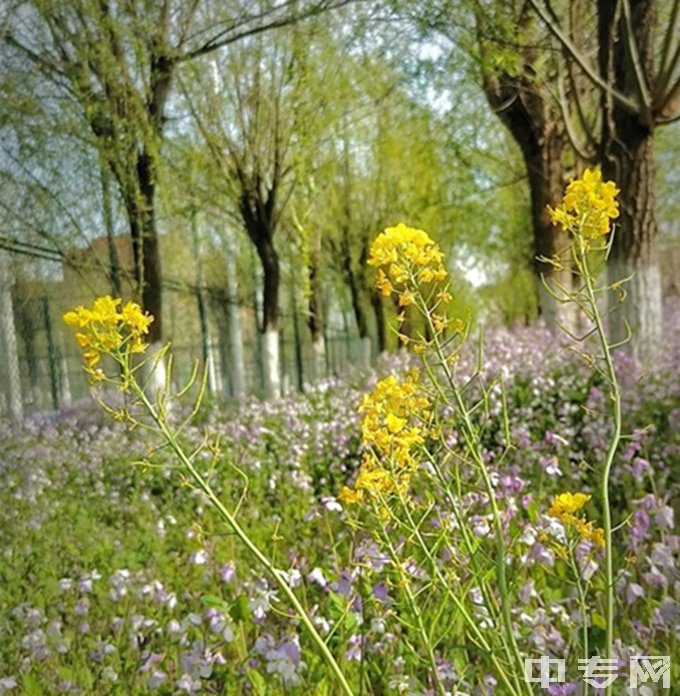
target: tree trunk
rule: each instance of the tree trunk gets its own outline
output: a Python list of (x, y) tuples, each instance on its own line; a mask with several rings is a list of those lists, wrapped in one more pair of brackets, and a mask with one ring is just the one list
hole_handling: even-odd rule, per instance
[(142, 152), (137, 161), (137, 173), (140, 192), (139, 200), (128, 201), (127, 206), (129, 216), (136, 277), (140, 299), (143, 309), (154, 316), (149, 332), (149, 340), (152, 344), (161, 342), (163, 337), (162, 322), (162, 288), (161, 265), (155, 211), (155, 162), (150, 154)]
[[(662, 337), (662, 296), (655, 212), (654, 125), (652, 113), (630, 113), (604, 93), (603, 98), (603, 130), (601, 153), (603, 178), (615, 181), (620, 190), (619, 199), (620, 215), (616, 223), (608, 270), (611, 283), (634, 274), (632, 280), (625, 285), (628, 295), (624, 304), (610, 315), (610, 330), (612, 342), (626, 338), (628, 323), (633, 333), (632, 354), (640, 362), (651, 363), (660, 349)], [(625, 21), (617, 15), (619, 2), (612, 0), (599, 0), (598, 5), (600, 68), (608, 83), (624, 94), (637, 94), (635, 68), (625, 46)], [(656, 4), (654, 0), (642, 0), (631, 4), (631, 20), (642, 72), (646, 77), (653, 74), (654, 29)]]
[(351, 257), (347, 250), (343, 255), (343, 268), (350, 291), (351, 302), (354, 315), (360, 340), (360, 367), (364, 369), (370, 368), (371, 364), (371, 357), (372, 349), (370, 336), (368, 330), (368, 323), (366, 315), (361, 299), (361, 295), (357, 277), (352, 268), (351, 261)]
[[(578, 331), (579, 317), (578, 308), (572, 303), (558, 303), (549, 293), (543, 283), (547, 283), (559, 296), (575, 291), (575, 277), (572, 270), (571, 239), (562, 228), (552, 223), (547, 210), (548, 206), (556, 206), (562, 198), (564, 190), (564, 180), (561, 154), (564, 143), (564, 134), (559, 126), (547, 126), (539, 139), (539, 146), (535, 151), (528, 147), (523, 152), (527, 170), (530, 192), (534, 258), (532, 265), (538, 281), (539, 307), (541, 316), (550, 330), (554, 331), (561, 325), (573, 333)], [(561, 267), (539, 260), (541, 257), (558, 259)]]
[(323, 314), (323, 306), (320, 270), (321, 237), (318, 231), (314, 238), (314, 242), (309, 265), (309, 283), (310, 291), (308, 307), (309, 312), (308, 323), (312, 341), (312, 376), (314, 380), (319, 380), (324, 376), (326, 369), (326, 363)]
[(384, 306), (382, 296), (380, 292), (373, 288), (370, 294), (370, 300), (374, 313), (376, 325), (376, 332), (378, 351), (378, 355), (387, 351), (387, 325)]
[[(147, 155), (141, 155), (138, 160), (138, 174), (140, 187), (142, 192), (141, 201), (137, 200), (127, 205), (129, 216), (138, 296), (143, 309), (154, 317), (154, 321), (150, 325), (148, 337), (150, 354), (160, 351), (163, 346), (161, 268), (155, 214), (155, 186), (152, 159)], [(155, 398), (165, 390), (167, 376), (165, 360), (152, 360), (146, 363), (141, 372), (150, 397)]]
[(198, 215), (195, 209), (190, 213), (194, 252), (196, 260), (196, 294), (197, 306), (201, 336), (203, 367), (207, 372), (207, 385), (208, 393), (213, 396), (217, 394), (219, 382), (217, 372), (217, 363), (215, 359), (212, 344), (205, 290), (205, 286), (201, 253), (201, 239), (198, 227)]
[(102, 192), (102, 210), (107, 241), (109, 266), (109, 277), (113, 293), (115, 297), (119, 298), (123, 295), (119, 260), (115, 240), (110, 184), (110, 174), (107, 163), (100, 156), (100, 173)]
[(257, 235), (256, 248), (263, 269), (263, 295), (262, 310), (265, 392), (268, 398), (275, 398), (281, 395), (279, 331), (278, 321), (279, 317), (278, 299), (280, 280), (280, 269), (278, 255), (269, 234)]
[[(549, 282), (556, 281), (568, 291), (574, 289), (570, 255), (568, 251), (569, 241), (550, 220), (545, 207), (558, 205), (562, 197), (565, 183), (561, 152), (568, 146), (568, 137), (560, 118), (551, 109), (549, 96), (544, 95), (537, 83), (531, 80), (532, 58), (529, 54), (526, 59), (526, 73), (518, 76), (489, 74), (484, 76), (483, 87), (489, 103), (499, 118), (509, 131), (520, 148), (526, 167), (530, 193), (534, 259), (532, 264), (537, 280), (540, 313), (549, 328), (554, 331), (560, 323), (572, 331), (576, 330), (577, 314), (571, 305), (557, 304), (545, 289), (542, 278)], [(558, 271), (554, 266), (537, 260), (538, 255), (550, 258), (559, 255), (563, 268)]]

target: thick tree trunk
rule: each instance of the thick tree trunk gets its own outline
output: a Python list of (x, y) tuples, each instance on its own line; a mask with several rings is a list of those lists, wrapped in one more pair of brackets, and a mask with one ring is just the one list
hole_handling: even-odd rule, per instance
[(123, 295), (119, 260), (115, 240), (110, 184), (110, 174), (108, 165), (102, 158), (100, 162), (100, 172), (102, 191), (102, 210), (107, 241), (109, 266), (109, 276), (112, 289), (114, 296), (119, 298)]
[[(602, 99), (604, 116), (601, 155), (603, 178), (615, 181), (620, 190), (619, 198), (620, 214), (616, 224), (608, 271), (611, 283), (633, 275), (632, 280), (625, 285), (628, 295), (624, 303), (610, 315), (610, 332), (613, 342), (626, 338), (628, 323), (633, 333), (632, 354), (639, 361), (650, 364), (660, 349), (662, 337), (662, 297), (655, 212), (654, 131), (653, 115), (641, 109), (639, 113), (631, 113), (605, 94)], [(614, 0), (598, 0), (599, 24), (600, 70), (610, 84), (624, 94), (636, 94), (637, 84), (634, 65), (625, 46), (625, 22), (618, 14), (618, 2)], [(641, 0), (631, 4), (631, 21), (642, 73), (647, 77), (653, 74), (654, 33), (656, 0)]]
[(263, 269), (263, 291), (262, 314), (265, 394), (270, 398), (275, 398), (281, 395), (279, 328), (278, 324), (279, 314), (278, 300), (280, 280), (280, 269), (278, 256), (270, 235), (257, 235), (256, 249)]
[[(549, 293), (544, 283), (548, 284), (558, 296), (575, 291), (570, 248), (571, 240), (561, 227), (552, 224), (546, 207), (556, 206), (561, 199), (564, 191), (564, 180), (561, 153), (564, 143), (564, 134), (560, 126), (547, 126), (539, 138), (538, 147), (534, 150), (528, 147), (522, 151), (526, 165), (530, 191), (534, 257), (533, 268), (538, 280), (539, 304), (540, 313), (547, 326), (554, 332), (560, 325), (574, 333), (578, 331), (579, 315), (577, 307), (572, 303), (559, 303)], [(552, 258), (559, 259), (560, 268), (539, 259)]]
[[(537, 281), (540, 314), (549, 328), (554, 331), (560, 323), (572, 332), (577, 329), (578, 315), (571, 305), (557, 303), (544, 288), (543, 281), (559, 283), (567, 292), (573, 289), (573, 278), (570, 255), (568, 251), (569, 241), (550, 220), (545, 207), (559, 204), (565, 185), (562, 153), (568, 144), (568, 137), (559, 117), (550, 110), (550, 97), (543, 94), (537, 83), (530, 78), (532, 57), (528, 55), (527, 60), (526, 75), (513, 76), (505, 74), (485, 76), (483, 87), (489, 103), (520, 147), (526, 167), (530, 193), (534, 259), (532, 265)], [(557, 254), (561, 258), (562, 270), (538, 260), (539, 256), (550, 258)]]
[(155, 212), (155, 164), (151, 155), (144, 153), (138, 158), (137, 172), (140, 195), (138, 200), (129, 201), (127, 205), (130, 223), (136, 278), (142, 308), (154, 316), (154, 320), (150, 326), (149, 339), (150, 343), (160, 343), (163, 337), (162, 322), (162, 287), (161, 264)]

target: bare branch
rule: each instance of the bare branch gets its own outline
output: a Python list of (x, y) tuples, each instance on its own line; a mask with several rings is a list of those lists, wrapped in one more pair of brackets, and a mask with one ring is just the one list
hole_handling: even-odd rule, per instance
[(670, 18), (664, 38), (656, 84), (656, 96), (658, 97), (665, 92), (674, 70), (673, 64), (677, 61), (678, 51), (678, 45), (676, 46), (674, 59), (670, 59), (673, 50), (674, 38), (678, 44), (676, 26), (680, 15), (680, 0), (674, 0)]
[(640, 61), (640, 57), (632, 25), (630, 4), (629, 0), (622, 0), (623, 12), (623, 16), (625, 21), (626, 41), (630, 59), (633, 67), (637, 86), (641, 101), (641, 109), (646, 121), (651, 119), (652, 101), (648, 85)]
[(592, 153), (588, 152), (587, 146), (580, 141), (575, 131), (571, 116), (568, 110), (568, 101), (565, 88), (563, 75), (560, 70), (557, 81), (558, 91), (557, 99), (570, 143), (576, 152), (584, 161), (588, 161), (592, 160)]
[(279, 11), (283, 7), (293, 4), (293, 0), (289, 0), (276, 7), (260, 14), (251, 16), (242, 22), (233, 24), (229, 28), (222, 31), (199, 47), (180, 56), (179, 61), (186, 61), (213, 52), (247, 37), (252, 36), (274, 29), (280, 28), (312, 17), (326, 11), (334, 10), (354, 2), (359, 2), (363, 0), (324, 0), (302, 12), (283, 16), (253, 27), (242, 29), (233, 33), (239, 26), (270, 16), (275, 11)]
[(680, 77), (679, 77), (666, 96), (658, 111), (657, 122), (665, 124), (675, 121), (680, 114)]
[(612, 87), (588, 62), (575, 45), (554, 20), (538, 0), (529, 0), (529, 2), (551, 32), (563, 46), (593, 84), (612, 98), (625, 110), (634, 115), (640, 115), (640, 105), (636, 102)]

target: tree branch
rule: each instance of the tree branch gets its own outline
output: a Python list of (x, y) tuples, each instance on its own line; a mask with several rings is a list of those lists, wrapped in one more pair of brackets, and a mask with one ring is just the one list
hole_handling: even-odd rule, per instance
[[(229, 36), (240, 24), (236, 23), (222, 31), (199, 47), (185, 53), (178, 58), (182, 62), (213, 52), (242, 39), (304, 20), (326, 11), (334, 10), (354, 2), (359, 2), (363, 0), (322, 0), (322, 1), (308, 9), (296, 14), (288, 15), (254, 27), (243, 29)], [(284, 7), (293, 4), (293, 0), (285, 0), (287, 1), (268, 11), (249, 17), (241, 23), (241, 25), (261, 19), (268, 16)]]
[(640, 61), (640, 57), (631, 21), (631, 10), (629, 0), (622, 0), (623, 11), (623, 15), (625, 23), (626, 41), (630, 59), (633, 67), (637, 86), (641, 101), (641, 110), (643, 119), (648, 122), (652, 119), (652, 101), (647, 83)]
[(612, 97), (620, 106), (633, 115), (640, 115), (640, 105), (625, 95), (614, 89), (612, 85), (605, 81), (602, 77), (587, 61), (575, 45), (546, 11), (542, 4), (535, 0), (529, 0), (529, 2), (549, 30), (562, 45), (588, 78), (596, 87)]

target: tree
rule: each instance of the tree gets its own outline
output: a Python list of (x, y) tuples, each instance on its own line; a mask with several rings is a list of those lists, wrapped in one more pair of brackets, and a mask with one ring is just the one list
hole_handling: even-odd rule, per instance
[[(530, 201), (529, 210), (533, 238), (532, 263), (540, 300), (540, 312), (547, 325), (554, 330), (560, 324), (574, 330), (577, 318), (571, 306), (557, 304), (543, 288), (543, 280), (556, 281), (569, 290), (573, 280), (568, 253), (564, 253), (569, 241), (551, 222), (545, 207), (557, 205), (562, 196), (568, 172), (575, 171), (578, 160), (596, 155), (593, 149), (589, 154), (574, 142), (573, 132), (565, 126), (564, 111), (570, 109), (567, 93), (573, 104), (580, 97), (581, 85), (563, 75), (559, 53), (555, 53), (545, 32), (540, 29), (525, 2), (491, 3), (472, 0), (467, 3), (452, 3), (447, 0), (434, 0), (426, 3), (392, 3), (398, 14), (415, 21), (430, 38), (444, 37), (460, 50), (454, 59), (448, 54), (443, 60), (448, 70), (465, 73), (480, 86), (493, 112), (508, 130), (521, 152), (527, 177)], [(540, 259), (562, 256), (561, 268)], [(577, 110), (582, 121), (579, 125), (581, 130), (591, 128), (582, 111)], [(564, 94), (564, 99), (557, 98), (554, 85), (559, 84)]]
[(13, 423), (19, 423), (23, 416), (23, 407), (17, 347), (17, 341), (11, 288), (12, 284), (12, 279), (9, 255), (4, 251), (0, 249), (0, 336), (2, 336), (1, 352), (3, 356), (5, 382), (8, 388), (7, 399), (8, 412)]
[[(162, 339), (162, 291), (156, 208), (159, 165), (169, 103), (178, 66), (182, 63), (216, 51), (245, 38), (345, 4), (349, 0), (319, 0), (294, 4), (266, 5), (234, 2), (220, 8), (195, 0), (155, 0), (150, 3), (138, 1), (114, 4), (104, 0), (71, 0), (54, 4), (51, 0), (32, 0), (22, 6), (22, 22), (5, 20), (4, 44), (34, 64), (44, 76), (78, 104), (95, 147), (115, 178), (127, 215), (132, 239), (138, 292), (144, 308), (156, 317), (149, 334), (152, 342)], [(198, 31), (191, 31), (197, 18), (202, 23)]]
[[(629, 300), (611, 318), (612, 340), (624, 340), (629, 324), (633, 331), (633, 353), (640, 360), (652, 360), (662, 344), (661, 291), (658, 250), (655, 191), (654, 134), (657, 127), (677, 120), (680, 116), (680, 38), (678, 34), (680, 7), (678, 0), (662, 5), (653, 0), (597, 0), (597, 67), (593, 64), (564, 29), (564, 19), (541, 0), (530, 0), (531, 5), (573, 62), (601, 95), (602, 131), (599, 143), (599, 154), (604, 178), (615, 180), (620, 189), (620, 212), (611, 250), (609, 271), (613, 281), (630, 278), (628, 284)], [(659, 43), (656, 38), (656, 29), (661, 20), (665, 27)], [(663, 8), (664, 15), (661, 19), (657, 13)]]
[(246, 233), (257, 253), (263, 272), (262, 331), (264, 340), (265, 390), (269, 396), (280, 394), (279, 337), (280, 262), (275, 240), (283, 212), (291, 194), (293, 182), (292, 176), (291, 147), (296, 130), (297, 96), (301, 83), (301, 74), (296, 64), (297, 58), (290, 43), (281, 39), (272, 43), (259, 36), (241, 44), (239, 53), (227, 53), (213, 60), (215, 75), (213, 84), (207, 84), (198, 77), (198, 89), (187, 93), (196, 122), (221, 175), (223, 189), (233, 202)]

